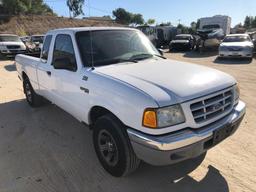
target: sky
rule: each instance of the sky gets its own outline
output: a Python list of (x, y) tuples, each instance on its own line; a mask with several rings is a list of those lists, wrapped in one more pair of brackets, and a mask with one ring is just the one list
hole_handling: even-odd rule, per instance
[[(186, 25), (190, 25), (191, 22), (196, 20), (202, 17), (218, 15), (229, 15), (232, 19), (232, 26), (233, 26), (239, 23), (243, 23), (245, 16), (256, 16), (256, 0), (157, 0), (105, 0), (85, 0), (84, 12), (86, 17), (89, 16), (95, 16), (112, 15), (112, 10), (120, 7), (124, 8), (128, 11), (134, 13), (139, 13), (143, 15), (145, 20), (151, 18), (155, 19), (157, 23), (166, 22), (170, 21), (173, 25), (177, 25), (179, 23)], [(60, 16), (69, 16), (69, 12), (66, 4), (66, 0), (43, 0)]]

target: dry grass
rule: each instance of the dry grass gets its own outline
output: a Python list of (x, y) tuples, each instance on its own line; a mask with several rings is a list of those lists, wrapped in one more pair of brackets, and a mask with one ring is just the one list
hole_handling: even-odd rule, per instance
[(16, 16), (9, 19), (9, 21), (1, 25), (0, 26), (0, 33), (13, 33), (21, 36), (28, 35), (37, 34), (41, 34), (45, 33), (49, 30), (54, 29), (68, 27), (76, 27), (97, 26), (117, 26), (119, 25), (115, 23), (110, 21), (99, 21), (93, 20), (77, 19), (73, 19), (61, 17), (49, 16), (35, 16), (37, 15), (31, 16), (32, 15), (28, 16)]

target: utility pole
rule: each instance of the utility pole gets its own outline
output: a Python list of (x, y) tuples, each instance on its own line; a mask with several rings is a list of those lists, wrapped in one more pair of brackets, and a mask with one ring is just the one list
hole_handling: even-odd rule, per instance
[(181, 19), (178, 19), (178, 23), (180, 26), (181, 20)]

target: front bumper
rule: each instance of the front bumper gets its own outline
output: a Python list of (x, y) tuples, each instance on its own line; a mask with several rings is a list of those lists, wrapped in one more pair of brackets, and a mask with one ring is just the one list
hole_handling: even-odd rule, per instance
[(204, 127), (196, 129), (189, 128), (166, 135), (160, 136), (155, 136), (149, 135), (130, 129), (127, 130), (131, 143), (133, 147), (134, 151), (138, 158), (150, 164), (155, 165), (166, 165), (176, 163), (188, 159), (196, 157), (200, 155), (212, 147), (216, 145), (213, 139), (214, 131), (219, 130), (228, 126), (230, 127), (232, 131), (229, 136), (235, 132), (239, 126), (244, 116), (245, 112), (245, 103), (241, 101), (239, 102), (231, 112), (231, 113), (218, 121)]
[(192, 48), (191, 47), (189, 43), (172, 43), (172, 45), (171, 43), (169, 47), (172, 49), (179, 50), (180, 50)]
[(253, 51), (251, 50), (234, 51), (228, 51), (228, 50), (226, 51), (219, 51), (219, 57), (223, 57), (228, 58), (230, 57), (235, 58), (252, 58), (253, 56)]

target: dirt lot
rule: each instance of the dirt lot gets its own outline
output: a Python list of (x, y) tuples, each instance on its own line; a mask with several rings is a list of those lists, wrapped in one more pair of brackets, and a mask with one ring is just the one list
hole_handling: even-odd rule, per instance
[(165, 53), (168, 58), (196, 63), (218, 69), (233, 75), (239, 82), (241, 90), (241, 97), (247, 104), (247, 113), (245, 119), (236, 134), (208, 152), (207, 156), (188, 161), (175, 165), (164, 167), (152, 167), (143, 163), (136, 173), (126, 178), (114, 178), (108, 175), (101, 167), (95, 155), (92, 144), (91, 133), (87, 128), (72, 117), (54, 105), (47, 105), (38, 109), (33, 109), (29, 107), (24, 99), (21, 83), (18, 78), (12, 61), (0, 61), (0, 187), (0, 192), (38, 192), (45, 191), (54, 192), (115, 191), (172, 191), (223, 192), (232, 191), (236, 192), (247, 191), (256, 191), (256, 131), (255, 127), (256, 111), (256, 59), (252, 62), (244, 61), (219, 61), (213, 54), (179, 53)]

